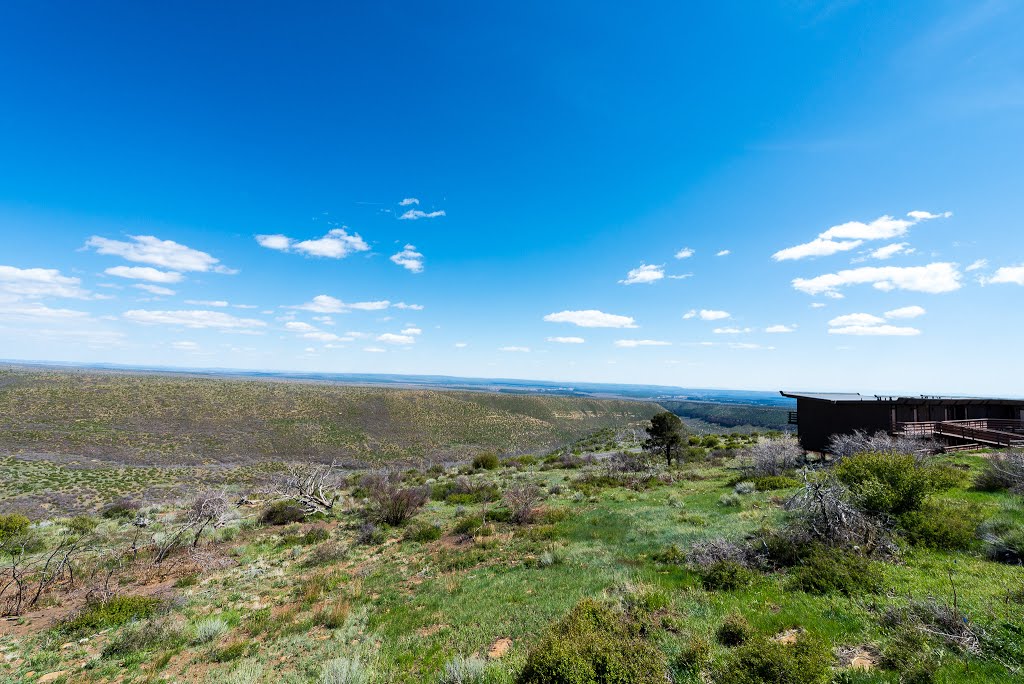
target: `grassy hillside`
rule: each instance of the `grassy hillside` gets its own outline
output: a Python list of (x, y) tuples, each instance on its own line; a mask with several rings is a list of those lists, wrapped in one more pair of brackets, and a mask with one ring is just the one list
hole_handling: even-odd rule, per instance
[(789, 430), (788, 419), (789, 408), (785, 407), (686, 401), (663, 401), (659, 403), (670, 411), (683, 418), (700, 421), (713, 429), (744, 429), (748, 431), (759, 430)]
[(230, 380), (200, 377), (102, 372), (52, 372), (9, 369), (0, 371), (0, 452), (29, 452), (80, 455), (105, 461), (157, 464), (241, 463), (259, 459), (344, 459), (363, 462), (463, 458), (482, 449), (516, 454), (555, 446), (607, 427), (620, 428), (647, 418), (660, 409), (652, 403), (551, 396), (531, 396), (347, 386), (313, 383)]

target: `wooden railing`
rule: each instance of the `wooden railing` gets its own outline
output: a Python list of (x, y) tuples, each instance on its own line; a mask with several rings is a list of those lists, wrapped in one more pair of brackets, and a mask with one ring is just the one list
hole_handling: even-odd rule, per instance
[(928, 437), (939, 436), (952, 437), (997, 446), (1009, 447), (1016, 446), (1024, 446), (1024, 421), (1005, 419), (983, 419), (907, 422), (893, 424), (893, 433), (916, 437)]
[(798, 425), (798, 411), (788, 411), (788, 424), (793, 425)]

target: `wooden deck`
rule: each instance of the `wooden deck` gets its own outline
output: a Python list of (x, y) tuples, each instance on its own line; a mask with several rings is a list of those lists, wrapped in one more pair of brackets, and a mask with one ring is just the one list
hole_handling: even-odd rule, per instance
[(962, 420), (895, 423), (892, 430), (894, 434), (913, 437), (944, 438), (966, 442), (963, 446), (976, 445), (975, 448), (992, 447), (1009, 448), (1024, 447), (1024, 421), (1005, 419), (970, 419)]

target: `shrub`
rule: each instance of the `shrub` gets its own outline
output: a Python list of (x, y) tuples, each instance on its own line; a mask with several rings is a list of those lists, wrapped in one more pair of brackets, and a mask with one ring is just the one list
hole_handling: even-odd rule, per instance
[(652, 644), (643, 638), (641, 626), (623, 614), (617, 612), (610, 607), (590, 599), (584, 599), (563, 618), (549, 627), (541, 641), (528, 653), (525, 665), (518, 678), (519, 684), (555, 684), (610, 683), (663, 684), (668, 678), (664, 655)]
[(320, 684), (368, 684), (371, 680), (371, 671), (357, 658), (348, 658), (342, 657), (325, 662), (322, 667), (320, 680)]
[(1009, 521), (992, 521), (984, 525), (982, 537), (985, 543), (986, 556), (993, 561), (1009, 564), (1024, 564), (1024, 528)]
[(673, 544), (665, 547), (663, 549), (652, 554), (651, 558), (654, 562), (667, 565), (683, 565), (687, 559), (686, 553), (677, 545)]
[(271, 504), (262, 510), (259, 520), (260, 524), (277, 526), (300, 522), (305, 519), (305, 513), (301, 507), (292, 501), (279, 501)]
[(157, 621), (147, 620), (142, 622), (130, 623), (114, 638), (105, 645), (102, 651), (103, 657), (112, 658), (124, 658), (135, 653), (143, 652), (159, 648), (170, 648), (179, 644), (182, 639), (181, 631), (173, 627), (163, 620)]
[(263, 673), (263, 666), (255, 659), (240, 662), (230, 673), (225, 680), (225, 684), (256, 684)]
[(303, 564), (308, 567), (327, 565), (339, 562), (347, 557), (349, 551), (347, 547), (341, 544), (335, 543), (326, 543), (318, 545), (314, 548), (306, 559)]
[(757, 490), (764, 492), (795, 487), (800, 485), (800, 482), (794, 478), (778, 475), (756, 476), (751, 481)]
[(882, 650), (879, 665), (886, 669), (900, 672), (900, 681), (909, 684), (929, 684), (933, 682), (938, 663), (933, 653), (934, 649), (931, 642), (921, 630), (905, 626), (897, 629)]
[(153, 597), (130, 596), (115, 596), (104, 601), (89, 604), (75, 615), (60, 624), (58, 630), (62, 633), (74, 636), (83, 636), (109, 628), (118, 627), (134, 620), (143, 620), (156, 615), (164, 606), (162, 601)]
[(787, 503), (787, 508), (794, 513), (782, 533), (783, 542), (792, 545), (794, 550), (804, 548), (813, 543), (823, 543), (827, 545), (845, 548), (858, 548), (870, 553), (890, 553), (894, 548), (886, 528), (876, 516), (866, 514), (857, 507), (849, 490), (829, 478), (810, 479)]
[(992, 492), (1006, 490), (1024, 492), (1024, 452), (1008, 452), (990, 455), (984, 469), (975, 478), (974, 487), (981, 491)]
[(882, 575), (878, 568), (868, 559), (855, 553), (841, 549), (815, 545), (799, 565), (794, 568), (790, 581), (790, 588), (814, 594), (826, 594), (839, 593), (849, 596), (877, 592), (881, 587)]
[(438, 684), (484, 684), (487, 680), (487, 662), (477, 657), (455, 657), (447, 662), (438, 680)]
[(410, 526), (406, 531), (404, 538), (408, 540), (425, 543), (439, 539), (442, 535), (442, 530), (440, 526), (436, 524), (425, 524), (421, 523)]
[(737, 508), (742, 507), (742, 500), (738, 494), (734, 493), (725, 493), (719, 498), (718, 503), (721, 506), (729, 508)]
[(227, 623), (223, 618), (217, 617), (208, 617), (196, 623), (193, 627), (192, 643), (197, 644), (203, 644), (211, 642), (218, 638), (227, 631), (229, 627)]
[(745, 643), (754, 635), (754, 631), (748, 620), (741, 614), (737, 612), (731, 612), (724, 620), (715, 632), (716, 638), (722, 645), (730, 647), (740, 646)]
[(356, 539), (356, 543), (362, 545), (373, 545), (383, 543), (385, 536), (384, 531), (372, 522), (367, 522), (360, 526)]
[(920, 464), (912, 454), (888, 453), (863, 453), (846, 458), (837, 465), (835, 472), (837, 478), (849, 488), (859, 508), (872, 515), (898, 515), (920, 509), (927, 497), (934, 493), (954, 486), (957, 482), (948, 468)]
[(856, 431), (851, 434), (841, 434), (832, 436), (826, 449), (835, 459), (839, 460), (862, 453), (876, 452), (912, 455), (924, 452), (934, 452), (937, 448), (933, 441), (924, 439), (900, 436), (893, 436), (881, 431), (869, 436), (865, 431)]
[(693, 635), (688, 638), (674, 658), (672, 664), (677, 671), (686, 672), (695, 672), (705, 666), (711, 661), (712, 653), (712, 646), (706, 638), (698, 635)]
[(312, 545), (321, 543), (330, 539), (330, 531), (324, 527), (317, 526), (310, 529), (302, 536), (302, 543), (306, 545)]
[(530, 484), (512, 486), (505, 492), (503, 499), (510, 512), (510, 521), (519, 524), (528, 524), (534, 521), (536, 513), (536, 507), (543, 498), (541, 491), (536, 485)]
[(723, 560), (714, 563), (700, 570), (702, 584), (706, 590), (719, 590), (730, 591), (748, 586), (753, 582), (754, 574), (747, 568), (734, 560)]
[(314, 616), (313, 623), (329, 629), (338, 629), (344, 626), (349, 616), (350, 610), (349, 605), (343, 601), (336, 601), (321, 608)]
[(453, 528), (453, 532), (457, 534), (474, 534), (482, 525), (482, 519), (478, 516), (465, 516), (458, 520)]
[(101, 509), (101, 517), (108, 519), (114, 519), (121, 520), (134, 518), (141, 507), (139, 503), (129, 500), (123, 499), (111, 503)]
[(794, 437), (787, 435), (781, 437), (769, 439), (761, 439), (749, 449), (748, 454), (750, 470), (754, 476), (775, 475), (780, 475), (801, 465), (805, 459), (804, 451)]
[(253, 650), (254, 644), (248, 641), (236, 641), (221, 648), (214, 650), (211, 656), (211, 660), (220, 663), (231, 662), (249, 654)]
[(734, 486), (734, 490), (735, 494), (742, 495), (753, 494), (756, 490), (756, 485), (750, 481), (741, 481)]
[(915, 545), (933, 549), (948, 550), (968, 550), (978, 545), (978, 529), (984, 518), (981, 508), (976, 504), (955, 502), (941, 499), (927, 501), (920, 510), (911, 511), (900, 516), (899, 523), (908, 541)]
[(492, 470), (497, 469), (500, 465), (500, 461), (497, 455), (491, 452), (483, 452), (476, 455), (472, 461), (472, 468), (478, 470)]
[(10, 514), (0, 514), (0, 548), (10, 541), (23, 536), (27, 533), (31, 523), (26, 516), (16, 513)]
[(775, 640), (763, 638), (755, 639), (735, 649), (716, 670), (713, 680), (717, 684), (818, 684), (828, 681), (832, 656), (831, 651), (817, 639), (803, 634), (792, 644), (785, 644)]
[(402, 487), (397, 476), (393, 475), (386, 475), (381, 477), (369, 487), (369, 506), (367, 513), (370, 520), (376, 523), (397, 526), (401, 525), (408, 521), (419, 509), (425, 505), (429, 497), (429, 487)]

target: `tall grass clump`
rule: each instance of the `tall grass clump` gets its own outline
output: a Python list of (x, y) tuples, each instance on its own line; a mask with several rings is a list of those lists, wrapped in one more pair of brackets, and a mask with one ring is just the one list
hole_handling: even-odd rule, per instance
[(371, 670), (357, 658), (340, 657), (324, 663), (321, 671), (320, 684), (368, 684), (371, 679)]

